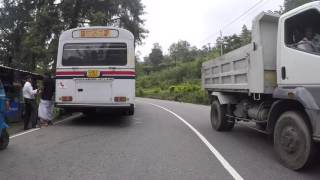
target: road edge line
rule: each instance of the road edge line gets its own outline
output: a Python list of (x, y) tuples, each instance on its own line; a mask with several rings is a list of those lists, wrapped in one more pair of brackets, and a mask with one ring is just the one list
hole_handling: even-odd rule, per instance
[[(56, 125), (66, 121), (81, 117), (82, 114), (81, 113), (77, 114), (79, 113), (75, 114), (74, 114), (70, 116), (64, 118), (64, 119), (54, 122), (53, 124)], [(40, 130), (42, 128), (37, 128), (33, 129), (26, 131), (15, 134), (9, 137), (10, 139), (14, 139), (13, 138), (21, 136), (32, 132)]]
[(40, 130), (40, 128), (37, 128), (33, 129), (23, 132), (15, 134), (9, 137), (11, 139), (12, 139), (19, 136), (30, 133), (35, 131)]
[(189, 123), (180, 116), (172, 111), (166, 108), (159, 105), (147, 102), (141, 101), (139, 102), (141, 102), (149, 104), (162, 109), (172, 114), (190, 128), (200, 139), (209, 149), (215, 157), (219, 160), (222, 165), (229, 173), (235, 180), (243, 180), (243, 178), (228, 162), (221, 154), (218, 150), (214, 148), (214, 147), (200, 132)]

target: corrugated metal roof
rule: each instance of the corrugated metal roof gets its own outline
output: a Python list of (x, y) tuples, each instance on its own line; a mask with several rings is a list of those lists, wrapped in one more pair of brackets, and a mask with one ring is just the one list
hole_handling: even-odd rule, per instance
[(42, 78), (42, 75), (28, 71), (23, 70), (19, 69), (17, 69), (3, 65), (0, 65), (0, 68), (14, 70), (14, 71), (18, 71), (24, 73), (25, 73), (36, 76), (41, 76)]

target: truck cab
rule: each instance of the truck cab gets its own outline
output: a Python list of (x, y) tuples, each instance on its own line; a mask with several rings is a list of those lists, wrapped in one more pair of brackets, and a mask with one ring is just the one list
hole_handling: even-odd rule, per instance
[(275, 151), (281, 163), (290, 169), (299, 170), (311, 164), (315, 151), (315, 144), (320, 142), (320, 76), (319, 72), (320, 66), (320, 2), (316, 1), (301, 6), (282, 15), (262, 12), (253, 20), (252, 35), (252, 43), (209, 61), (202, 63), (202, 86), (208, 92), (211, 102), (211, 126), (218, 131), (230, 131), (236, 123), (241, 121), (249, 126), (253, 125), (256, 130), (273, 136), (274, 146)]

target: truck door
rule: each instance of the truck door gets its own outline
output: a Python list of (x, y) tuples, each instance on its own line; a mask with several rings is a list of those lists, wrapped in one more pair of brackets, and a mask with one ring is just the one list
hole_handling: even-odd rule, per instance
[(282, 25), (280, 40), (281, 45), (277, 47), (281, 48), (278, 58), (278, 83), (281, 85), (297, 86), (320, 85), (320, 20), (320, 16), (319, 9), (309, 9), (302, 12), (293, 14), (289, 17), (285, 18), (281, 21)]

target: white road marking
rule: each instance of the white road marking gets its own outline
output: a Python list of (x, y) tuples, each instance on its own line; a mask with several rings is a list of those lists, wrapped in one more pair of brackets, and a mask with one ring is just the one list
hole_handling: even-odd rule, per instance
[(166, 108), (159, 105), (143, 101), (140, 101), (154, 106), (162, 109), (170, 113), (176, 117), (180, 120), (192, 130), (202, 141), (210, 150), (213, 154), (220, 162), (223, 166), (230, 174), (235, 180), (243, 180), (243, 179), (239, 173), (230, 165), (227, 161), (213, 146), (202, 134), (189, 123), (181, 117), (172, 111)]
[(20, 133), (10, 136), (10, 139), (20, 136), (26, 134), (39, 130), (40, 130), (40, 128), (37, 128), (33, 129)]
[[(63, 119), (52, 124), (56, 125), (66, 121), (81, 117), (83, 115), (80, 113), (76, 114), (75, 114), (65, 118), (66, 119)], [(10, 136), (10, 139), (12, 139), (16, 137), (20, 136), (36, 131), (40, 130), (42, 128), (33, 128), (35, 129), (30, 129), (30, 130), (23, 132)]]

